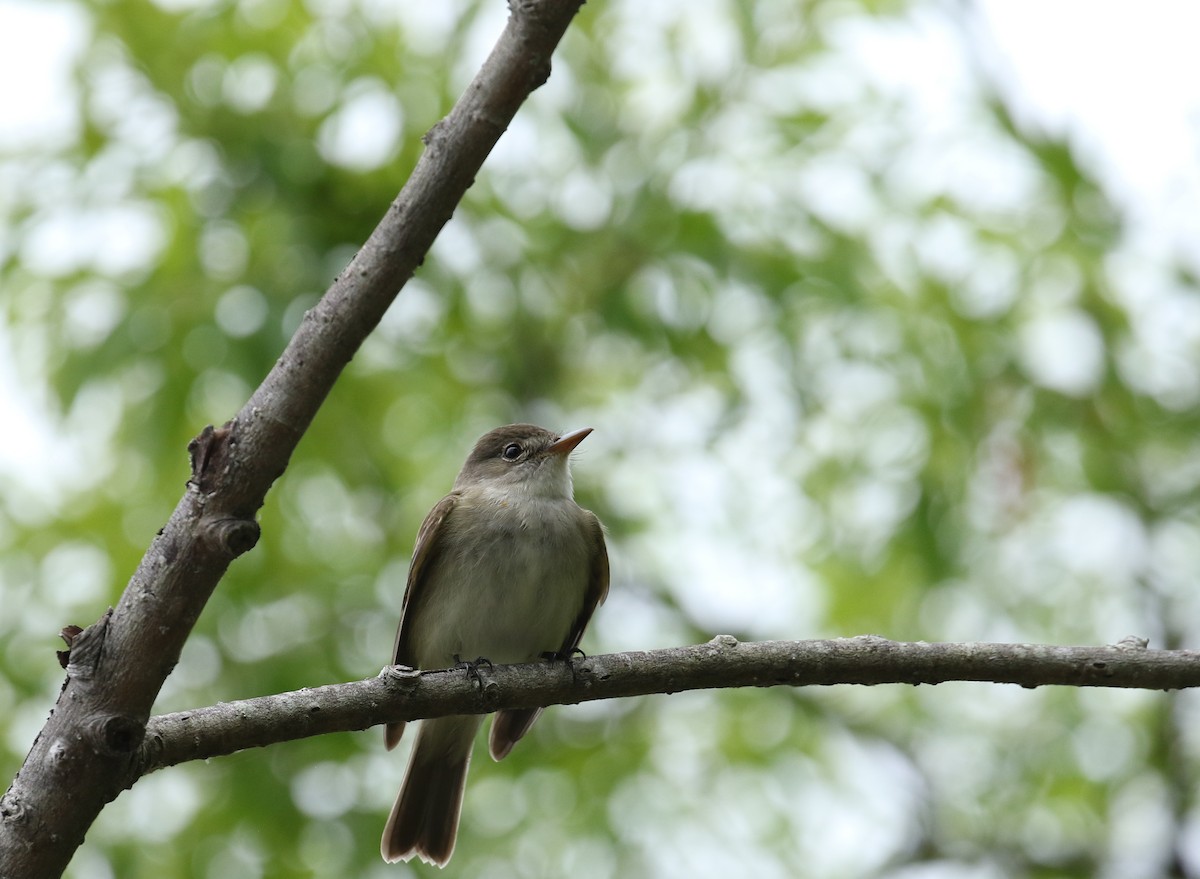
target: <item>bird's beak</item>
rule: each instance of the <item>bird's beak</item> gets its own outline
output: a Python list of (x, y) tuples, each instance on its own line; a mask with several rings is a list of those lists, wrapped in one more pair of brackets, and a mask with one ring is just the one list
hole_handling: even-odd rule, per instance
[(562, 436), (546, 448), (546, 454), (551, 455), (559, 455), (566, 456), (573, 450), (592, 432), (593, 428), (582, 428)]

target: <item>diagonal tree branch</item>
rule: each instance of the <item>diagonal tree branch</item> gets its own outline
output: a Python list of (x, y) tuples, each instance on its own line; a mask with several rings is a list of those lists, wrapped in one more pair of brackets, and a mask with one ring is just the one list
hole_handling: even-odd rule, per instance
[(549, 76), (551, 54), (583, 0), (511, 0), (509, 23), (483, 67), (449, 115), (425, 135), (426, 151), (388, 212), (354, 259), (304, 320), (272, 370), (235, 418), (219, 429), (208, 428), (191, 443), (192, 475), (183, 498), (147, 551), (116, 607), (80, 634), (72, 634), (66, 680), (56, 706), (0, 804), (0, 877), (51, 877), (60, 875), (101, 809), (140, 776), (137, 757), (152, 704), (201, 611), (232, 560), (254, 546), (260, 533), (255, 515), (342, 370), (418, 266), (524, 99)]
[(712, 688), (861, 684), (936, 684), (954, 680), (1016, 684), (1029, 688), (1051, 685), (1169, 690), (1200, 686), (1200, 651), (1147, 650), (1140, 644), (1100, 647), (1064, 647), (1020, 644), (895, 642), (876, 636), (820, 641), (739, 642), (726, 634), (697, 646), (597, 656), (573, 662), (499, 666), (484, 672), (482, 688), (458, 670), (420, 673), (399, 667), (388, 668), (375, 678), (216, 705), (152, 718), (138, 762), (139, 773), (187, 761), (231, 754), (240, 750), (334, 732), (360, 730), (383, 723), (460, 713), (485, 713), (504, 708), (521, 708)]

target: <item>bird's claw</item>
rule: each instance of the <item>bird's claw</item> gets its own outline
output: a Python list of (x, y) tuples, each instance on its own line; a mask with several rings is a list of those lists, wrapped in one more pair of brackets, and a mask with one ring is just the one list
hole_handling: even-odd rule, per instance
[(574, 663), (574, 658), (577, 654), (581, 659), (585, 659), (586, 655), (582, 650), (577, 647), (573, 647), (567, 650), (557, 651), (547, 651), (542, 653), (541, 657), (546, 660), (551, 662), (556, 661), (563, 661), (571, 672), (573, 683), (576, 679), (576, 671)]
[(484, 687), (483, 681), (479, 671), (480, 666), (486, 666), (490, 669), (494, 667), (492, 662), (485, 657), (480, 656), (473, 660), (462, 660), (458, 654), (454, 654), (453, 658), (455, 662), (454, 669), (464, 669), (469, 680), (473, 680), (478, 686), (481, 693)]
[(577, 654), (582, 659), (586, 659), (586, 654), (579, 647), (573, 647), (568, 650), (560, 651), (546, 651), (540, 654), (542, 658), (548, 661), (553, 661), (557, 660), (567, 662), (569, 665)]

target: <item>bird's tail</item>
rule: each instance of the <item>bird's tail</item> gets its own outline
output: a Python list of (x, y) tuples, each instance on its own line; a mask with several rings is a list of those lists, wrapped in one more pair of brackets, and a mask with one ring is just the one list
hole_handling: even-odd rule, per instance
[(445, 866), (454, 850), (465, 783), (475, 735), (482, 721), (481, 716), (450, 716), (422, 721), (404, 782), (385, 827), (381, 843), (381, 854), (386, 862), (407, 861), (415, 855), (425, 862)]

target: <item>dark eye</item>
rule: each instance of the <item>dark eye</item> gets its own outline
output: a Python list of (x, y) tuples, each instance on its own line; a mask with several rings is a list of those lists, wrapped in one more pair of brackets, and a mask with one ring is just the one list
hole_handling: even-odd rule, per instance
[(502, 456), (506, 461), (514, 461), (520, 457), (522, 451), (521, 446), (517, 443), (510, 443), (503, 449)]

